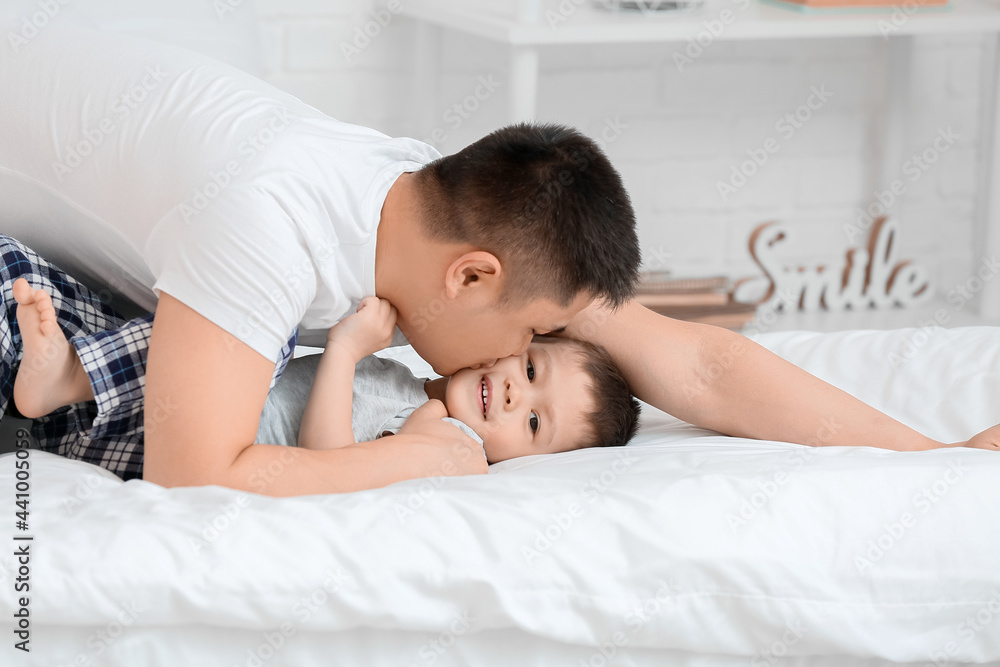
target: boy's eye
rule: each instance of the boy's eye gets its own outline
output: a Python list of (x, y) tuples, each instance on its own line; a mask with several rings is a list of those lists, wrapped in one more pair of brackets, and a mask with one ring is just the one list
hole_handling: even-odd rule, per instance
[(531, 429), (532, 433), (536, 433), (538, 428), (538, 416), (532, 411), (529, 416), (529, 425)]
[(527, 376), (529, 381), (533, 381), (535, 373), (533, 365), (530, 358), (527, 363)]

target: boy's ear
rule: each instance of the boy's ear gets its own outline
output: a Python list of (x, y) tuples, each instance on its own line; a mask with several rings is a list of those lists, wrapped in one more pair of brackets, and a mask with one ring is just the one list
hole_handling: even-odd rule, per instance
[(499, 295), (501, 287), (502, 266), (498, 258), (491, 253), (484, 251), (473, 251), (465, 253), (454, 260), (447, 270), (445, 278), (445, 290), (448, 298), (454, 298), (466, 290), (476, 290), (476, 294), (492, 298)]

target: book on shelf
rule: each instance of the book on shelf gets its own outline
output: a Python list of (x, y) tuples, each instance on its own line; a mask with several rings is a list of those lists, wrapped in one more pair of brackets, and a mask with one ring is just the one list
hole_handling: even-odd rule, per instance
[(756, 312), (757, 307), (755, 304), (751, 304), (736, 302), (731, 302), (721, 305), (697, 305), (677, 306), (655, 307), (651, 309), (678, 319), (684, 319), (711, 314), (729, 313), (733, 314), (752, 313)]
[(727, 276), (719, 276), (676, 278), (665, 272), (648, 272), (642, 274), (635, 299), (645, 307), (671, 318), (707, 323), (738, 330), (755, 316), (756, 309), (754, 305), (732, 301), (732, 282)]
[(685, 293), (637, 293), (636, 298), (637, 302), (648, 308), (656, 308), (674, 306), (726, 305), (730, 298), (727, 292), (705, 292), (701, 293), (695, 292)]
[(731, 282), (727, 276), (717, 276), (697, 278), (672, 278), (668, 272), (647, 272), (640, 274), (640, 281), (637, 287), (637, 294), (666, 294), (718, 292), (727, 293), (731, 290)]
[(663, 315), (676, 319), (711, 324), (737, 330), (754, 318), (756, 311), (756, 305), (736, 302), (730, 302), (723, 305), (698, 305), (655, 307), (650, 309)]

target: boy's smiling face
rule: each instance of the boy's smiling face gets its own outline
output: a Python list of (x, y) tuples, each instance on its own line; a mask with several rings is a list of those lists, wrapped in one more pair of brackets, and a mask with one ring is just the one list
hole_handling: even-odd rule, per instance
[(462, 369), (448, 379), (445, 403), (450, 416), (464, 422), (483, 438), (487, 459), (491, 463), (526, 455), (552, 453), (578, 448), (591, 434), (585, 417), (595, 409), (589, 387), (590, 381), (581, 364), (581, 353), (570, 344), (554, 340), (536, 339), (523, 354), (500, 359), (490, 369)]

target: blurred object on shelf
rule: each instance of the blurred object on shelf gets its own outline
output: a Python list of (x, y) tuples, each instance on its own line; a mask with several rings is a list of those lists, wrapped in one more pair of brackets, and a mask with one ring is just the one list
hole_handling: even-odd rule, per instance
[(702, 306), (648, 307), (655, 312), (676, 319), (714, 325), (739, 331), (754, 318), (757, 309), (755, 305), (730, 302), (722, 305)]
[(732, 282), (727, 276), (672, 278), (668, 272), (649, 272), (642, 274), (635, 298), (640, 304), (660, 314), (677, 319), (711, 324), (737, 330), (754, 317), (756, 306), (752, 304), (736, 303), (731, 298)]
[[(900, 0), (767, 0), (774, 4), (802, 10), (831, 10), (900, 9)], [(924, 8), (930, 8), (939, 9), (948, 7), (950, 0), (908, 0), (903, 11), (910, 14)]]
[(619, 11), (645, 13), (678, 12), (699, 8), (704, 5), (704, 0), (594, 0), (594, 5), (613, 11)]
[(696, 278), (673, 278), (669, 272), (663, 271), (653, 271), (640, 274), (640, 280), (637, 290), (637, 294), (674, 294), (716, 292), (727, 293), (731, 288), (731, 280), (725, 276), (702, 277)]

